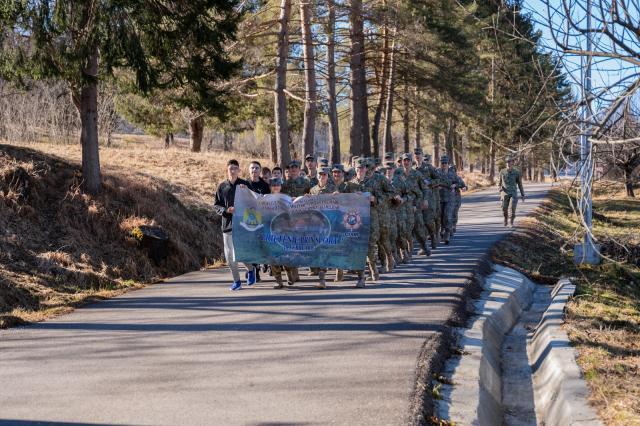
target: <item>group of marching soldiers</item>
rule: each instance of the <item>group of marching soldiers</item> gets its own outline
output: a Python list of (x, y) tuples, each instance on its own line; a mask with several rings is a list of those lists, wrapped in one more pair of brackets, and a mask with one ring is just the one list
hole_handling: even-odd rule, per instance
[[(378, 281), (380, 272), (392, 272), (398, 264), (411, 262), (414, 240), (420, 245), (419, 255), (430, 256), (432, 250), (437, 248), (440, 243), (448, 244), (455, 233), (461, 201), (461, 191), (466, 190), (466, 185), (445, 154), (439, 160), (440, 168), (431, 165), (431, 156), (417, 147), (413, 153), (404, 153), (396, 159), (394, 153), (385, 153), (383, 161), (372, 158), (354, 157), (349, 168), (341, 164), (330, 165), (326, 159), (317, 159), (312, 155), (306, 155), (304, 170), (298, 160), (292, 160), (285, 171), (286, 181), (279, 176), (268, 178), (271, 193), (283, 193), (295, 198), (307, 194), (320, 194), (370, 192), (370, 234), (366, 268), (371, 280)], [(276, 281), (275, 288), (283, 288), (282, 269), (286, 271), (289, 286), (299, 280), (297, 268), (272, 265), (271, 271)], [(312, 268), (311, 273), (319, 276), (318, 289), (326, 288), (326, 269)], [(356, 287), (364, 287), (365, 271), (353, 271), (357, 276)], [(342, 281), (345, 271), (337, 270), (335, 281)]]

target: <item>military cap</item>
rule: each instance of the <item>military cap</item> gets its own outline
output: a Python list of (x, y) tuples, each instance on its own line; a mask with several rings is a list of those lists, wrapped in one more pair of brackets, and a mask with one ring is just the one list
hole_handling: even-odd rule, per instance
[(431, 154), (427, 153), (424, 154), (424, 158), (426, 161), (430, 161), (432, 157)]
[(329, 174), (331, 172), (331, 168), (327, 167), (320, 167), (318, 171), (319, 174)]
[(367, 159), (365, 158), (358, 158), (356, 162), (356, 165), (358, 168), (363, 167), (368, 167), (369, 165), (369, 163)]
[(293, 160), (289, 162), (288, 168), (295, 167), (300, 167), (300, 161), (296, 160)]
[(446, 155), (442, 155), (440, 159), (440, 163), (444, 163), (448, 164), (449, 162), (448, 156)]
[(312, 154), (307, 154), (305, 157), (305, 161), (310, 160), (314, 160), (316, 159), (314, 155)]
[(320, 157), (322, 158), (318, 158), (318, 163), (323, 166), (328, 168), (329, 162), (327, 158)]
[(385, 168), (388, 169), (395, 169), (396, 167), (395, 163), (392, 161), (388, 161), (384, 163)]
[(412, 155), (409, 153), (404, 153), (401, 155), (401, 159), (404, 160), (412, 160)]
[(420, 148), (418, 147), (414, 149), (414, 154), (419, 155), (423, 154), (423, 150)]
[(374, 157), (374, 164), (377, 166), (381, 164), (381, 161), (379, 157)]
[(384, 159), (387, 160), (393, 160), (395, 156), (395, 153), (393, 152), (386, 152), (384, 155)]
[(457, 167), (455, 165), (451, 165), (450, 168), (451, 169), (456, 172), (457, 172)]
[(342, 164), (336, 163), (338, 164), (333, 164), (332, 169), (330, 170), (335, 171), (339, 171), (344, 173), (345, 172), (344, 167)]
[(269, 179), (269, 185), (272, 186), (281, 186), (283, 185), (283, 181), (282, 178), (276, 178), (278, 177)]

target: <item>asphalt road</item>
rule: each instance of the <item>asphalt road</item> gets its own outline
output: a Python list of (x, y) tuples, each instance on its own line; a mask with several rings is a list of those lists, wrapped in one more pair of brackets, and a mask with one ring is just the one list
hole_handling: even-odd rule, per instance
[[(30, 326), (0, 331), (0, 424), (258, 425), (323, 424), (402, 424), (408, 419), (410, 398), (414, 389), (417, 357), (424, 342), (441, 332), (459, 300), (465, 283), (489, 247), (511, 229), (502, 226), (496, 191), (483, 191), (464, 197), (457, 234), (450, 245), (437, 249), (431, 258), (420, 256), (365, 289), (355, 289), (353, 280), (333, 285), (325, 291), (313, 289), (311, 279), (285, 290), (273, 290), (269, 280), (235, 293), (228, 291), (230, 276), (226, 270), (196, 272), (78, 310), (59, 318)], [(528, 200), (518, 206), (521, 217), (538, 205), (548, 186), (527, 186)]]

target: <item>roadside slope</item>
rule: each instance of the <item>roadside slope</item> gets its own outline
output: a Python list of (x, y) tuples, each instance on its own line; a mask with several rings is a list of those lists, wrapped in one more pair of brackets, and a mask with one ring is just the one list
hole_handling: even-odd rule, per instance
[[(23, 147), (0, 145), (0, 329), (25, 321), (34, 321), (67, 311), (88, 298), (113, 296), (127, 289), (199, 268), (208, 259), (217, 259), (221, 252), (218, 222), (210, 222), (202, 212), (186, 208), (174, 195), (167, 191), (162, 181), (145, 176), (129, 177), (112, 170), (103, 175), (104, 191), (94, 198), (81, 193), (78, 188), (82, 178), (78, 174), (79, 166), (62, 158)], [(150, 260), (145, 251), (139, 249), (130, 232), (139, 225), (158, 225), (169, 234), (170, 242), (166, 259), (158, 264)]]

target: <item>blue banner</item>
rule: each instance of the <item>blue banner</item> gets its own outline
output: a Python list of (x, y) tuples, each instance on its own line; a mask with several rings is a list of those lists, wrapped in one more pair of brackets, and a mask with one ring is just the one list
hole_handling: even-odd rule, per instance
[(369, 194), (349, 193), (314, 195), (306, 195), (295, 199), (283, 194), (260, 195), (246, 188), (237, 187), (234, 204), (235, 210), (232, 229), (236, 261), (257, 264), (265, 264), (358, 270), (364, 269), (368, 246), (370, 222), (370, 207)]

